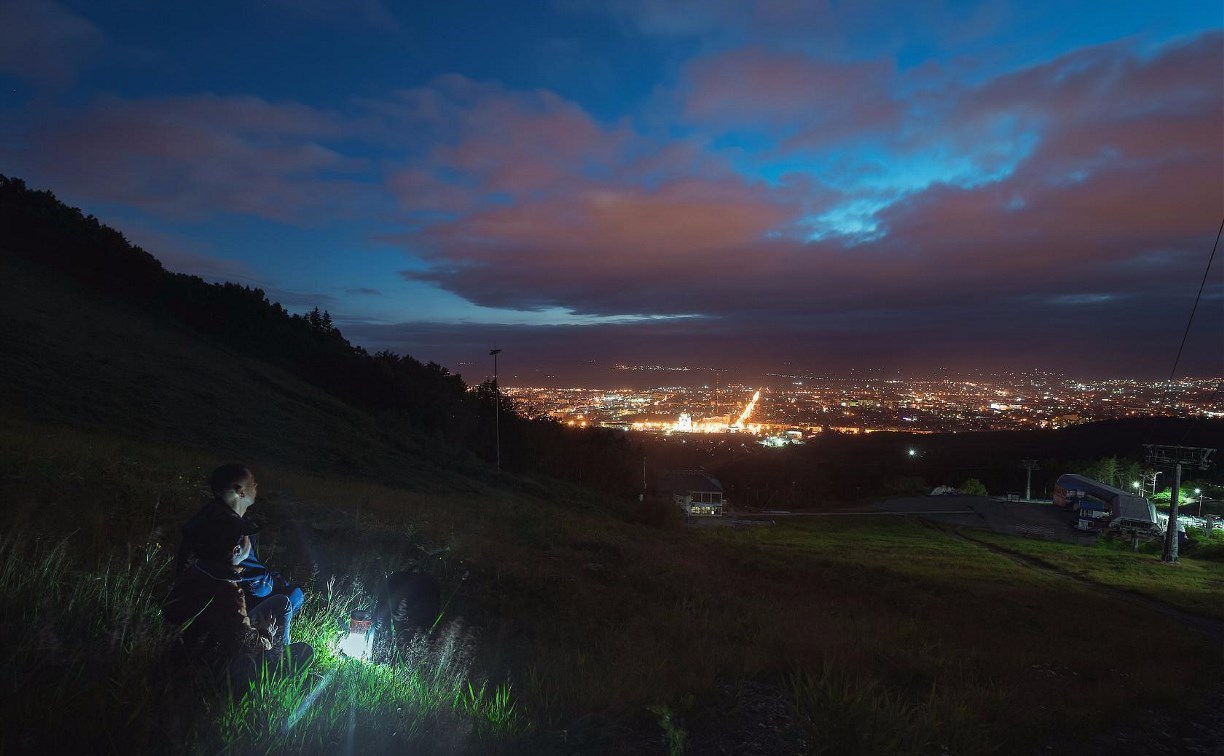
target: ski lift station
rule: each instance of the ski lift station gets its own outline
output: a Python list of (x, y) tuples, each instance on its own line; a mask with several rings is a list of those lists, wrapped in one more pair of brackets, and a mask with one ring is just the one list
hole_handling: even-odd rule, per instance
[(1052, 503), (1065, 509), (1075, 511), (1078, 515), (1076, 527), (1081, 530), (1099, 530), (1112, 529), (1142, 535), (1157, 536), (1163, 531), (1154, 506), (1149, 500), (1084, 476), (1075, 474), (1063, 474), (1056, 481)]

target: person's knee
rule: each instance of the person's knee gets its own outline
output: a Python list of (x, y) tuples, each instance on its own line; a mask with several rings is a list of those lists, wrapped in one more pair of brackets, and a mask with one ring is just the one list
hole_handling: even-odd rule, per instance
[(261, 601), (250, 610), (249, 614), (252, 618), (264, 615), (272, 616), (282, 620), (292, 617), (293, 606), (286, 596), (280, 595), (273, 595)]

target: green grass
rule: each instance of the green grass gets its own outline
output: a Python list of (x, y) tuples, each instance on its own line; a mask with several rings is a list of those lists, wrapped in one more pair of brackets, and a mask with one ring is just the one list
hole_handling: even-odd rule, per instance
[(264, 673), (246, 690), (234, 690), (206, 679), (175, 679), (165, 662), (175, 629), (163, 626), (159, 610), (169, 558), (155, 549), (114, 559), (102, 569), (82, 571), (71, 569), (72, 540), (25, 543), (11, 535), (0, 541), (0, 620), (6, 642), (0, 660), (6, 672), (3, 716), (7, 723), (55, 722), (54, 731), (31, 728), (4, 744), (23, 750), (105, 739), (109, 751), (157, 751), (157, 743), (174, 743), (180, 752), (335, 752), (360, 732), (363, 746), (383, 752), (405, 749), (420, 753), (448, 753), (526, 730), (507, 684), (493, 684), (473, 674), (473, 638), (461, 622), (447, 622), (431, 636), (422, 635), (388, 663), (372, 664), (342, 657), (337, 650), (340, 622), (352, 605), (369, 605), (369, 597), (351, 590), (313, 598), (297, 616), (295, 639), (311, 641), (317, 653), (309, 671), (297, 677)]
[[(562, 485), (543, 488), (530, 481), (447, 494), (432, 494), (260, 464), (261, 495), (253, 513), (267, 521), (260, 553), (308, 591), (293, 634), (315, 645), (318, 661), (305, 679), (268, 681), (256, 695), (236, 698), (206, 687), (176, 684), (162, 673), (167, 637), (156, 605), (168, 587), (164, 561), (179, 525), (201, 504), (199, 481), (221, 458), (74, 431), (0, 422), (0, 492), (5, 499), (0, 585), (4, 709), (5, 733), (5, 749), (96, 741), (99, 750), (215, 752), (336, 752), (348, 747), (371, 753), (430, 752), (603, 753), (650, 741), (662, 752), (701, 749), (733, 715), (714, 693), (724, 684), (764, 680), (780, 691), (811, 748), (828, 753), (1030, 753), (1049, 740), (1085, 737), (1149, 708), (1190, 708), (1218, 680), (1219, 652), (1170, 618), (1015, 562), (950, 534), (898, 520), (833, 518), (784, 526), (696, 531), (627, 523), (631, 505)], [(339, 623), (387, 571), (412, 566), (435, 574), (443, 588), (448, 629), (386, 667), (341, 660), (333, 651)], [(1197, 602), (1219, 597), (1213, 582), (1186, 584)], [(1117, 553), (1091, 551), (1085, 558), (1092, 569), (1104, 569)], [(1086, 724), (1069, 701), (1092, 701), (1094, 717)], [(1159, 638), (1161, 653), (1137, 653)], [(713, 721), (714, 732), (691, 726)]]
[(1129, 541), (1101, 539), (1096, 547), (1008, 537), (998, 534), (975, 531), (973, 536), (1037, 559), (1064, 572), (1104, 585), (1130, 590), (1192, 613), (1224, 620), (1224, 565), (1216, 556), (1224, 542), (1224, 536), (1216, 532), (1209, 540), (1203, 530), (1192, 530), (1190, 534), (1195, 546), (1183, 550), (1180, 561), (1174, 565), (1160, 561), (1161, 548), (1159, 543), (1146, 544), (1139, 553), (1132, 553)]

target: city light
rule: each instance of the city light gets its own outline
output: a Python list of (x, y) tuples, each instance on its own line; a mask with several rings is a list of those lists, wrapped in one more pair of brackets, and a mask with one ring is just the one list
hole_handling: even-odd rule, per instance
[[(766, 386), (748, 386), (732, 382), (713, 387), (707, 384), (689, 386), (661, 385), (650, 388), (504, 387), (501, 392), (518, 407), (534, 415), (545, 415), (572, 427), (603, 427), (650, 434), (746, 434), (761, 439), (785, 436), (796, 440), (822, 433), (855, 434), (887, 432), (914, 434), (978, 431), (1054, 429), (1085, 423), (1139, 416), (1207, 417), (1217, 410), (1216, 390), (1220, 378), (1201, 378), (1166, 381), (1110, 380), (1092, 381), (1074, 380), (1045, 371), (899, 380), (882, 377), (827, 377), (769, 374)], [(676, 373), (657, 367), (661, 380)], [(654, 366), (641, 366), (635, 372), (655, 371)], [(1134, 481), (1132, 489), (1143, 491), (1143, 484)]]

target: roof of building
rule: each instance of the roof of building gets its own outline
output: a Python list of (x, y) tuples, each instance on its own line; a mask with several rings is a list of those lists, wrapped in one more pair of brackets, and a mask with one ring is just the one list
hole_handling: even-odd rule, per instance
[(699, 471), (673, 471), (663, 475), (659, 484), (659, 489), (665, 492), (680, 493), (695, 492), (723, 492), (723, 487), (719, 481)]
[(1056, 480), (1056, 485), (1065, 489), (1079, 489), (1100, 497), (1109, 498), (1113, 496), (1129, 496), (1129, 492), (1079, 474), (1063, 474)]

